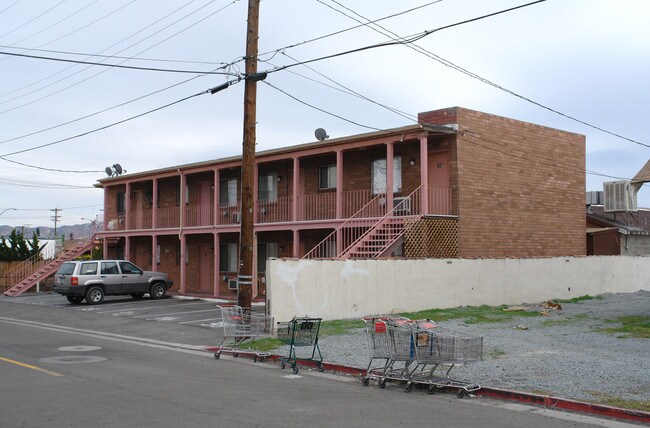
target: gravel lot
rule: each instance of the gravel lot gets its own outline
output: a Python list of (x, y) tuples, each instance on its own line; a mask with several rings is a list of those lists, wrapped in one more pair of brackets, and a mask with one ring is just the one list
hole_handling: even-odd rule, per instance
[[(617, 325), (606, 321), (623, 316), (636, 315), (650, 315), (650, 291), (642, 291), (628, 294), (606, 294), (590, 300), (583, 300), (577, 303), (562, 303), (562, 310), (550, 310), (550, 316), (528, 317), (514, 317), (506, 322), (498, 323), (464, 324), (462, 320), (445, 321), (438, 324), (457, 331), (473, 333), (484, 337), (484, 361), (452, 369), (451, 376), (460, 380), (478, 383), (482, 386), (537, 393), (578, 400), (601, 401), (611, 397), (627, 400), (650, 401), (650, 339), (622, 338), (620, 334), (598, 333), (597, 329)], [(368, 348), (364, 329), (349, 334), (319, 338), (319, 343), (326, 362), (366, 368), (368, 361)], [(538, 303), (528, 305), (537, 311), (544, 309)], [(276, 351), (281, 354), (288, 352), (286, 348)]]

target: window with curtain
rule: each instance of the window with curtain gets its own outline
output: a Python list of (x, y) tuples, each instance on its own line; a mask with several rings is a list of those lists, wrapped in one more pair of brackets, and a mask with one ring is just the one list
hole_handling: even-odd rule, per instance
[(274, 201), (277, 200), (277, 173), (270, 173), (272, 174), (260, 175), (258, 179), (258, 200)]
[(319, 169), (319, 189), (323, 190), (328, 189), (336, 189), (337, 181), (336, 183), (337, 174), (336, 165), (328, 165), (326, 166), (321, 166)]
[[(371, 177), (373, 194), (385, 193), (387, 189), (387, 172), (386, 159), (376, 159), (372, 161), (371, 170)], [(401, 165), (401, 156), (394, 156), (393, 165), (393, 192), (401, 192), (402, 188), (402, 179), (401, 174), (402, 170)]]
[(230, 206), (236, 206), (237, 202), (237, 179), (224, 179), (220, 181), (220, 194), (219, 198), (220, 200), (220, 204), (224, 204)]
[(220, 272), (238, 272), (238, 253), (237, 249), (238, 245), (235, 243), (226, 243), (220, 244), (219, 255), (220, 260), (219, 267)]
[(258, 267), (257, 266), (258, 272), (266, 272), (266, 263), (267, 259), (273, 257), (277, 257), (278, 251), (278, 246), (276, 242), (267, 242), (265, 243), (258, 243), (257, 263)]

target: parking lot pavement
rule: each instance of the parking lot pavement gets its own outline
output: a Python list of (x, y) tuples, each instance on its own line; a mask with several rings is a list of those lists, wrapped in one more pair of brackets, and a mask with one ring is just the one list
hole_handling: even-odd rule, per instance
[(32, 305), (67, 311), (76, 311), (103, 317), (128, 318), (154, 322), (171, 323), (179, 325), (189, 325), (218, 331), (222, 328), (221, 317), (221, 311), (217, 306), (218, 302), (212, 301), (179, 299), (171, 297), (159, 300), (152, 300), (145, 298), (137, 300), (127, 296), (107, 296), (101, 305), (89, 305), (84, 302), (77, 305), (70, 304), (63, 296), (51, 293), (36, 293), (13, 297), (0, 297), (1, 302), (25, 305)]

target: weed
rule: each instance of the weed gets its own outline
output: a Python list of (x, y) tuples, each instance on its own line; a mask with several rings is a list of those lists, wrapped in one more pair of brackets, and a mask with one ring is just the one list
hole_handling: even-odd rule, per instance
[(588, 314), (579, 314), (572, 316), (568, 316), (564, 318), (556, 319), (548, 319), (543, 322), (543, 326), (547, 327), (554, 326), (568, 325), (590, 318)]
[(594, 300), (592, 299), (600, 300), (604, 299), (604, 297), (600, 295), (596, 296), (584, 295), (585, 296), (581, 296), (570, 299), (559, 300), (560, 303), (575, 303), (573, 304), (581, 303), (587, 300)]
[(284, 345), (284, 343), (276, 339), (272, 338), (265, 338), (261, 339), (255, 340), (249, 343), (248, 346), (243, 346), (243, 348), (248, 347), (252, 349), (264, 352), (274, 350)]
[(319, 333), (319, 336), (328, 336), (345, 334), (352, 330), (356, 329), (363, 328), (365, 324), (362, 319), (349, 319), (347, 320), (339, 320), (325, 321), (321, 322)]
[(586, 391), (597, 399), (599, 401), (593, 401), (598, 403), (620, 408), (645, 411), (650, 411), (650, 400), (627, 400), (619, 398), (614, 396), (608, 395), (598, 391)]
[(465, 319), (465, 324), (492, 323), (497, 323), (510, 321), (514, 318), (527, 317), (538, 317), (538, 312), (516, 311), (503, 311), (508, 306), (489, 307), (491, 306), (480, 306), (478, 307), (464, 307), (445, 309), (434, 309), (411, 313), (404, 313), (400, 315), (413, 319), (430, 319), (434, 321), (445, 321), (453, 319)]
[(606, 322), (613, 323), (619, 323), (619, 326), (607, 328), (602, 328), (596, 331), (607, 333), (622, 333), (621, 338), (630, 338), (628, 337), (650, 339), (650, 316), (634, 315), (636, 316), (627, 316), (621, 317), (611, 320), (606, 320)]

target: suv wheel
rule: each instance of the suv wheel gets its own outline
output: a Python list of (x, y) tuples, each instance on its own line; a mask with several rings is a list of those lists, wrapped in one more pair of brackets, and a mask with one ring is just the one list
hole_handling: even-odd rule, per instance
[(72, 296), (68, 295), (67, 297), (66, 295), (67, 300), (72, 304), (80, 304), (84, 299), (84, 297), (82, 296)]
[(104, 291), (101, 287), (97, 286), (91, 286), (86, 290), (85, 298), (88, 304), (93, 305), (99, 304), (103, 301), (104, 297)]
[(150, 289), (150, 297), (153, 299), (159, 299), (165, 296), (166, 292), (166, 289), (164, 285), (160, 283), (153, 283)]

